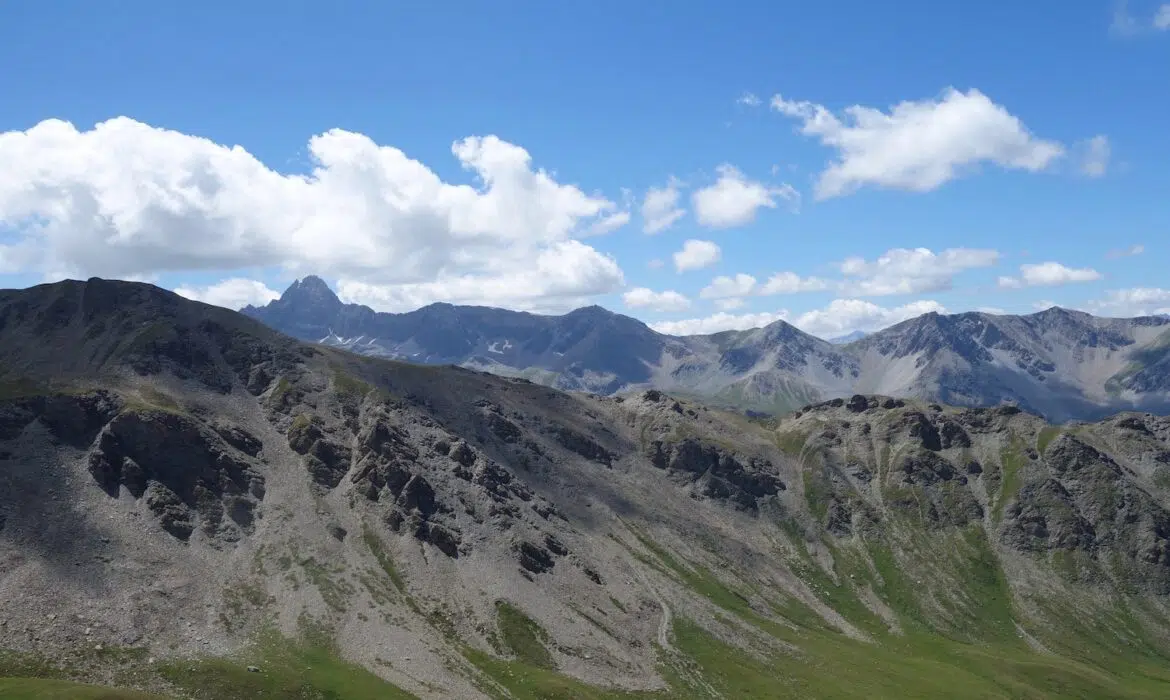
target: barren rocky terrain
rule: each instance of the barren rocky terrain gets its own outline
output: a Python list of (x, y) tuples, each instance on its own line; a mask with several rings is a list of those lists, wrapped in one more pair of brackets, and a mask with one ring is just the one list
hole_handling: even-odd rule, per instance
[[(0, 293), (0, 678), (0, 697), (176, 697), (419, 698), (796, 697), (1167, 697), (1170, 683), (1170, 419), (1140, 412), (1057, 426), (1015, 407), (964, 408), (861, 393), (811, 405), (778, 418), (754, 420), (651, 389), (616, 397), (565, 393), (539, 384), (461, 368), (412, 365), (297, 341), (237, 313), (188, 301), (150, 285), (93, 279)], [(99, 696), (77, 682), (138, 689)]]

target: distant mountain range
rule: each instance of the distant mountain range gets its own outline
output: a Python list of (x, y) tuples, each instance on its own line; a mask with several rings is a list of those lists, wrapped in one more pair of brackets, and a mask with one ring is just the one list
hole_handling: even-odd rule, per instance
[(1111, 319), (1059, 308), (1022, 316), (969, 313), (953, 315), (927, 314), (860, 338), (818, 339), (782, 321), (757, 329), (693, 336), (671, 336), (657, 333), (638, 320), (591, 305), (557, 317), (480, 307), (433, 304), (405, 314), (380, 313), (361, 305), (342, 303), (322, 279), (310, 276), (293, 284), (280, 298), (262, 307), (247, 306), (241, 312), (285, 334), (362, 354), (430, 364), (452, 364), (530, 380), (563, 389), (607, 395), (633, 389), (656, 388), (742, 409), (777, 413), (814, 402), (861, 393), (880, 393), (974, 407), (1010, 402), (1055, 421), (1094, 419), (1121, 410), (1170, 411), (1170, 318)]

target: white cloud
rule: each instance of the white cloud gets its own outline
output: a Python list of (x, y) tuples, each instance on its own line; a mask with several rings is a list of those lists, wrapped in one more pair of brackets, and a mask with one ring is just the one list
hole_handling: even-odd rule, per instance
[(397, 311), (411, 310), (436, 301), (458, 304), (488, 304), (512, 309), (551, 313), (567, 311), (589, 303), (589, 298), (612, 291), (616, 281), (618, 285), (625, 284), (622, 273), (613, 257), (601, 254), (579, 241), (571, 240), (555, 244), (543, 250), (523, 267), (505, 269), (496, 275), (454, 275), (442, 274), (434, 281), (408, 284), (380, 285), (351, 280), (341, 280), (337, 293), (344, 301), (364, 304), (378, 310)]
[(676, 178), (670, 178), (666, 186), (661, 188), (652, 188), (647, 191), (641, 209), (641, 214), (644, 221), (643, 231), (648, 234), (655, 234), (666, 230), (672, 226), (685, 215), (685, 210), (678, 205), (681, 195), (679, 188), (681, 184)]
[(762, 100), (755, 94), (751, 92), (746, 92), (735, 101), (739, 104), (750, 107), (757, 107), (762, 104)]
[(645, 308), (659, 312), (675, 312), (684, 310), (690, 307), (690, 301), (683, 295), (673, 290), (667, 290), (659, 293), (644, 287), (637, 287), (626, 292), (623, 296), (623, 300), (626, 306), (632, 308)]
[(1106, 174), (1111, 156), (1111, 146), (1107, 136), (1103, 135), (1097, 135), (1077, 145), (1079, 169), (1082, 174), (1091, 177), (1100, 177)]
[(821, 291), (829, 288), (829, 283), (825, 280), (815, 277), (803, 278), (792, 272), (780, 272), (771, 276), (759, 290), (759, 294), (764, 295), (790, 294), (815, 291)]
[(706, 317), (656, 323), (650, 326), (658, 332), (674, 335), (708, 334), (729, 330), (743, 330), (762, 327), (779, 320), (785, 320), (804, 331), (819, 337), (837, 337), (857, 330), (871, 332), (929, 312), (946, 313), (946, 309), (936, 301), (922, 300), (892, 308), (885, 308), (864, 300), (852, 299), (836, 299), (823, 308), (806, 312), (791, 320), (788, 310), (772, 312), (733, 314), (721, 311)]
[(762, 327), (777, 321), (787, 319), (788, 312), (784, 310), (774, 312), (767, 312), (736, 314), (719, 312), (707, 317), (655, 323), (649, 325), (652, 329), (660, 333), (671, 335), (697, 335), (710, 334), (730, 330), (743, 330)]
[(839, 268), (846, 279), (840, 287), (844, 293), (858, 296), (877, 296), (899, 294), (914, 294), (950, 290), (956, 275), (965, 270), (993, 266), (999, 259), (999, 253), (993, 250), (958, 248), (944, 250), (937, 254), (926, 248), (910, 249), (891, 249), (872, 262), (860, 257), (851, 257), (840, 263)]
[(690, 239), (685, 242), (681, 250), (673, 254), (674, 265), (678, 272), (701, 269), (712, 265), (721, 258), (721, 250), (718, 245), (710, 241)]
[(717, 299), (713, 301), (714, 306), (722, 311), (732, 311), (743, 307), (746, 303), (743, 298), (732, 297), (730, 298)]
[(1142, 28), (1140, 21), (1130, 13), (1128, 5), (1128, 0), (1114, 0), (1114, 10), (1110, 27), (1110, 31), (1119, 35), (1131, 35), (1140, 32)]
[(1126, 248), (1110, 250), (1106, 255), (1106, 257), (1112, 259), (1135, 256), (1143, 254), (1145, 250), (1144, 245), (1136, 244)]
[(934, 300), (922, 300), (891, 308), (885, 308), (864, 300), (854, 299), (835, 299), (824, 308), (807, 312), (792, 321), (793, 325), (808, 333), (823, 338), (837, 337), (856, 331), (872, 332), (930, 312), (946, 313), (946, 308)]
[(714, 278), (709, 285), (700, 290), (699, 297), (703, 299), (721, 299), (743, 297), (752, 293), (756, 285), (756, 279), (751, 275), (740, 273), (733, 277), (725, 276), (719, 276)]
[(1129, 4), (1127, 0), (1115, 0), (1113, 17), (1110, 29), (1114, 34), (1125, 36), (1132, 36), (1141, 34), (1148, 31), (1163, 31), (1170, 30), (1170, 3), (1163, 3), (1156, 8), (1148, 20), (1136, 16), (1129, 10)]
[(759, 208), (776, 208), (779, 199), (795, 202), (799, 200), (799, 195), (790, 185), (770, 186), (748, 179), (736, 168), (727, 163), (717, 167), (718, 179), (712, 185), (698, 190), (692, 194), (692, 203), (698, 223), (709, 228), (727, 228), (744, 225), (754, 221)]
[(1066, 284), (1099, 280), (1103, 276), (1098, 272), (1090, 268), (1071, 268), (1056, 262), (1049, 261), (1036, 264), (1025, 264), (1020, 266), (1020, 273), (1019, 277), (1002, 276), (998, 278), (998, 286), (1007, 289), (1015, 289), (1024, 287), (1055, 286)]
[(1106, 291), (1104, 299), (1090, 302), (1087, 310), (1098, 315), (1117, 317), (1132, 317), (1162, 314), (1170, 314), (1170, 289), (1152, 288), (1131, 288)]
[(474, 178), (474, 185), (445, 183), (434, 171), (394, 147), (379, 145), (364, 135), (336, 129), (311, 137), (308, 148), (313, 170), (300, 176), (277, 173), (243, 149), (121, 118), (105, 121), (84, 132), (60, 120), (47, 120), (25, 131), (0, 132), (0, 227), (9, 230), (0, 252), (2, 267), (47, 277), (141, 277), (164, 272), (281, 268), (292, 274), (317, 273), (339, 280), (339, 289), (381, 308), (440, 300), (455, 300), (523, 308), (554, 307), (620, 288), (625, 282), (615, 261), (578, 240), (581, 236), (610, 232), (630, 216), (612, 201), (556, 181), (546, 170), (534, 169), (528, 151), (492, 136), (467, 138), (452, 144), (451, 153)]
[(839, 117), (824, 106), (805, 101), (790, 101), (777, 94), (771, 100), (772, 109), (801, 122), (800, 132), (837, 151), (837, 158), (819, 176), (814, 192), (817, 200), (846, 195), (868, 185), (920, 192), (932, 190), (981, 164), (990, 163), (1004, 168), (1041, 171), (1064, 153), (1064, 147), (1057, 142), (1038, 139), (1028, 131), (1020, 120), (976, 89), (963, 92), (948, 87), (939, 98), (900, 102), (887, 113), (875, 108), (856, 105), (845, 108)]
[(628, 224), (631, 219), (631, 215), (629, 211), (620, 211), (602, 216), (578, 234), (582, 237), (608, 234)]
[(1170, 30), (1170, 3), (1165, 3), (1158, 8), (1154, 16), (1153, 23), (1154, 28), (1161, 31)]
[(230, 309), (237, 310), (250, 304), (258, 306), (266, 304), (280, 297), (280, 293), (270, 288), (260, 281), (241, 278), (231, 278), (208, 286), (196, 287), (183, 285), (175, 288), (175, 293), (186, 298)]
[(987, 314), (996, 315), (1003, 315), (1007, 314), (1007, 311), (1001, 308), (997, 307), (984, 306), (976, 307), (976, 311)]

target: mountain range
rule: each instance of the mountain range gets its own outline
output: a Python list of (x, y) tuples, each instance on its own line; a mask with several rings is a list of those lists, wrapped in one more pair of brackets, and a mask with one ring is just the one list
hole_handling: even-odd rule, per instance
[(262, 307), (247, 306), (241, 312), (293, 337), (368, 355), (428, 364), (453, 364), (526, 379), (558, 388), (609, 395), (653, 387), (723, 406), (778, 414), (809, 403), (861, 393), (880, 393), (967, 406), (991, 406), (1010, 402), (1055, 421), (1097, 419), (1120, 410), (1170, 411), (1170, 318), (1107, 319), (1057, 307), (1025, 316), (966, 313), (954, 315), (926, 314), (871, 334), (826, 342), (780, 320), (760, 329), (691, 336), (659, 334), (638, 320), (592, 306), (555, 317), (481, 307), (433, 304), (405, 314), (379, 313), (365, 306), (343, 303), (321, 278), (310, 276), (293, 283), (280, 298)]
[[(512, 698), (1165, 698), (1170, 687), (1170, 418), (1133, 412), (1061, 427), (1012, 406), (975, 409), (865, 393), (818, 403), (778, 418), (754, 419), (648, 389), (611, 397), (569, 392), (469, 369), (397, 362), (295, 340), (233, 311), (193, 302), (147, 284), (90, 279), (0, 292), (0, 697), (141, 700), (164, 698)], [(554, 321), (565, 337), (584, 314), (579, 342), (548, 345), (569, 352), (628, 320), (588, 309)], [(795, 353), (809, 337), (778, 327), (706, 339), (714, 346), (730, 338)], [(929, 337), (886, 336), (909, 356), (929, 345)]]

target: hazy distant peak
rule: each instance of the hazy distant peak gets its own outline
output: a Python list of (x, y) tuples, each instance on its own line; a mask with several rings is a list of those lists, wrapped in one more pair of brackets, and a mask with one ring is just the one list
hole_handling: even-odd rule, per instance
[(828, 339), (829, 342), (836, 345), (843, 345), (862, 339), (868, 335), (865, 331), (857, 330), (850, 333)]
[(339, 298), (323, 279), (315, 275), (310, 275), (292, 283), (280, 297), (280, 303), (303, 305), (337, 307), (342, 306)]

